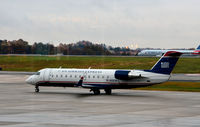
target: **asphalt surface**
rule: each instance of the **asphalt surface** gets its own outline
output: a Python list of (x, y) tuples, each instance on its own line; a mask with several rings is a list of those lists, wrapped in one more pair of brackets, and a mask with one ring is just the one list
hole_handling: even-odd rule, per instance
[(40, 87), (41, 93), (34, 93), (34, 87), (25, 83), (24, 80), (29, 76), (23, 75), (0, 75), (0, 126), (11, 127), (62, 127), (66, 126), (81, 127), (79, 126), (92, 127), (96, 126), (125, 127), (199, 127), (200, 123), (200, 93), (196, 92), (176, 92), (154, 91), (124, 90), (114, 90), (112, 95), (93, 95), (88, 89), (74, 88), (56, 88)]
[(184, 82), (200, 82), (200, 74), (172, 74), (170, 80), (169, 81)]

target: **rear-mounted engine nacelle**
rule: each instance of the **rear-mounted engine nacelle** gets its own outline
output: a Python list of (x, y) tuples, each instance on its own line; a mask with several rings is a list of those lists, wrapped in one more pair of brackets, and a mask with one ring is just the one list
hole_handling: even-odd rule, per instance
[(115, 78), (121, 80), (131, 80), (132, 79), (141, 77), (141, 74), (134, 74), (133, 72), (125, 70), (117, 70), (115, 73)]

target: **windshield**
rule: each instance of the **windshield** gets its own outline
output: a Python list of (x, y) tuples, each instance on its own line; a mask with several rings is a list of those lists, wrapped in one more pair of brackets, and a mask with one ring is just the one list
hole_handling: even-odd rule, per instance
[(40, 75), (40, 72), (37, 72), (33, 75)]

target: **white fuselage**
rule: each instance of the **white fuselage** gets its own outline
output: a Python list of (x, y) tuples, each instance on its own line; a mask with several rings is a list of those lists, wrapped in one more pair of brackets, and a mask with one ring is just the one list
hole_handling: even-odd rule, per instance
[(187, 55), (192, 55), (192, 52), (193, 54), (195, 50), (143, 50), (137, 54), (139, 55), (137, 56), (161, 56), (165, 53), (169, 51), (175, 51), (180, 52)]
[(150, 72), (141, 70), (129, 70), (131, 75), (139, 75), (142, 77), (138, 78), (133, 78), (129, 80), (124, 80), (116, 79), (115, 74), (116, 70), (112, 69), (69, 69), (47, 68), (41, 70), (34, 75), (30, 76), (26, 81), (28, 83), (34, 85), (51, 86), (55, 86), (72, 87), (76, 85), (82, 76), (83, 78), (84, 76), (82, 87), (86, 88), (90, 88), (97, 87), (101, 89), (102, 88), (109, 87), (113, 89), (122, 88), (131, 88), (147, 86), (164, 82), (170, 79), (170, 75), (155, 73)]

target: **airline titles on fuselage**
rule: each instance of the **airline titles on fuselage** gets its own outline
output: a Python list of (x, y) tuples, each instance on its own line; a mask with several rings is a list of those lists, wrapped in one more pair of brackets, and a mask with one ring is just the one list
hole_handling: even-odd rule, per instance
[(62, 70), (62, 72), (75, 73), (98, 73), (99, 74), (103, 72), (101, 71), (96, 71), (88, 70), (90, 71), (84, 70)]

